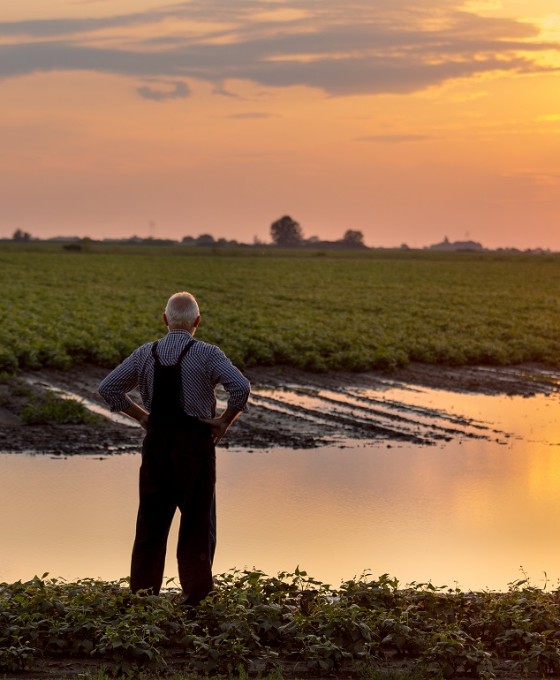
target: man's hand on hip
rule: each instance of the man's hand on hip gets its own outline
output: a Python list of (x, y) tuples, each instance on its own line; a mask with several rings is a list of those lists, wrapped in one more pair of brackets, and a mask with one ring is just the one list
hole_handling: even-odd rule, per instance
[(149, 416), (148, 412), (137, 404), (133, 402), (131, 402), (129, 407), (122, 412), (130, 417), (136, 420), (142, 427), (142, 428), (147, 429), (148, 418)]
[(231, 425), (241, 413), (240, 411), (234, 411), (228, 408), (219, 416), (211, 419), (201, 419), (201, 422), (208, 423), (211, 427), (213, 440), (214, 444), (218, 444), (225, 434)]

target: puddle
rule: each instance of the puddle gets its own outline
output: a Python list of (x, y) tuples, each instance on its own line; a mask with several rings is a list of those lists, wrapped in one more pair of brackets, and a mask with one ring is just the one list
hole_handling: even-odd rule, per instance
[[(404, 583), (415, 581), (473, 589), (505, 590), (509, 582), (521, 577), (520, 566), (539, 584), (545, 571), (552, 584), (560, 579), (560, 545), (551, 539), (560, 523), (560, 433), (556, 416), (534, 430), (532, 441), (521, 436), (511, 439), (506, 447), (484, 439), (446, 442), (428, 448), (406, 442), (399, 444), (371, 443), (351, 448), (326, 447), (309, 450), (272, 449), (258, 452), (218, 450), (218, 548), (214, 570), (221, 572), (234, 568), (259, 568), (270, 574), (300, 566), (318, 579), (336, 585), (365, 571), (377, 575), (390, 572)], [(0, 581), (26, 579), (44, 572), (69, 579), (84, 577), (115, 579), (127, 574), (134, 531), (140, 455), (54, 457), (0, 454), (4, 492), (0, 498)], [(174, 558), (177, 524), (172, 527), (165, 576), (175, 578), (177, 571)]]
[[(250, 413), (241, 419), (253, 442), (261, 424), (301, 439), (302, 433), (319, 433), (332, 443), (312, 449), (268, 447), (260, 452), (238, 447), (218, 450), (218, 489), (219, 539), (215, 571), (256, 567), (272, 574), (299, 566), (317, 578), (335, 585), (366, 570), (376, 575), (388, 572), (404, 582), (426, 581), (469, 589), (506, 589), (508, 583), (520, 577), (520, 565), (537, 582), (546, 571), (552, 584), (560, 578), (560, 549), (552, 539), (560, 522), (560, 401), (558, 392), (527, 397), (460, 393), (387, 381), (376, 388), (352, 386), (310, 388), (293, 382), (275, 389), (256, 386)], [(3, 489), (0, 499), (0, 580), (25, 579), (43, 571), (69, 579), (87, 576), (114, 579), (127, 574), (136, 513), (139, 456), (123, 453), (108, 440), (96, 456), (0, 455)], [(64, 396), (79, 399), (95, 412), (110, 416), (105, 408), (55, 382), (39, 381)], [(175, 576), (174, 547), (170, 546), (165, 575)]]
[[(233, 445), (253, 447), (268, 447), (280, 444), (292, 448), (305, 448), (325, 445), (352, 446), (359, 441), (406, 441), (417, 444), (432, 445), (456, 439), (498, 439), (504, 444), (510, 433), (499, 428), (482, 413), (458, 409), (459, 404), (469, 405), (460, 395), (453, 395), (443, 390), (408, 386), (392, 381), (378, 381), (375, 389), (344, 385), (338, 388), (315, 388), (295, 383), (288, 383), (279, 387), (253, 386), (249, 410), (231, 432), (230, 440)], [(112, 413), (97, 395), (91, 399), (87, 393), (74, 391), (65, 384), (39, 376), (25, 376), (25, 380), (35, 388), (48, 389), (65, 398), (78, 400), (89, 410), (115, 424), (139, 429), (138, 423), (120, 413)], [(218, 412), (225, 407), (227, 395), (222, 391), (218, 391)], [(107, 445), (108, 450), (118, 450), (120, 446)], [(69, 453), (67, 445), (63, 450)]]
[(328, 430), (332, 441), (349, 443), (354, 439), (385, 437), (389, 439), (407, 440), (417, 443), (432, 444), (457, 438), (500, 438), (504, 443), (509, 434), (500, 430), (484, 418), (470, 416), (453, 409), (449, 401), (449, 393), (426, 388), (406, 389), (401, 386), (375, 390), (346, 387), (336, 391), (324, 389), (311, 389), (295, 385), (275, 389), (255, 387), (251, 398), (257, 407), (300, 420), (309, 427), (319, 426)]

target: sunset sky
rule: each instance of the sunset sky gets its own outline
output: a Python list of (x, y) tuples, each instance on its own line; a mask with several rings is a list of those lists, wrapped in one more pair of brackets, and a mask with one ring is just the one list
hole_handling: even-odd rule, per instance
[(361, 229), (369, 246), (422, 246), (442, 240), (476, 239), (488, 247), (560, 247), (560, 3), (556, 0), (195, 0), (182, 2), (147, 0), (17, 0), (0, 8), (0, 236), (10, 236), (17, 227), (38, 236), (78, 235), (98, 238), (133, 235), (177, 238), (204, 233), (241, 241), (268, 240), (271, 222), (287, 213), (300, 222), (305, 237), (340, 238), (346, 229)]

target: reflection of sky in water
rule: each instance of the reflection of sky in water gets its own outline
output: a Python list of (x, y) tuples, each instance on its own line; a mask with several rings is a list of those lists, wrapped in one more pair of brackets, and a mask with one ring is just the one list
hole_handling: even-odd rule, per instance
[[(557, 397), (498, 397), (458, 394), (432, 390), (406, 391), (406, 402), (440, 409), (486, 423), (514, 435), (504, 444), (479, 439), (427, 447), (401, 444), (295, 451), (278, 449), (266, 452), (220, 450), (218, 464), (218, 544), (216, 571), (255, 566), (269, 573), (301, 567), (314, 576), (335, 585), (366, 570), (375, 575), (387, 572), (404, 582), (424, 581), (470, 588), (507, 588), (507, 583), (520, 577), (521, 565), (538, 585), (546, 571), (554, 584), (560, 577), (560, 547), (555, 539), (560, 522), (560, 426)], [(127, 574), (135, 521), (138, 455), (119, 455), (102, 460), (79, 457), (57, 460), (44, 456), (1, 455), (2, 491), (0, 498), (0, 580), (12, 581), (49, 570), (52, 576), (117, 578)], [(175, 575), (173, 531), (166, 574)], [(401, 399), (403, 390), (386, 390), (375, 398)]]
[[(397, 388), (387, 385), (376, 390), (345, 386), (341, 390), (311, 389), (296, 385), (275, 389), (258, 387), (253, 390), (253, 400), (269, 409), (283, 413), (291, 413), (295, 407), (304, 411), (297, 411), (298, 416), (315, 423), (320, 422), (330, 425), (329, 415), (341, 415), (356, 422), (371, 423), (393, 430), (431, 440), (438, 434), (440, 438), (459, 432), (469, 436), (488, 436), (488, 423), (452, 410), (443, 393), (432, 390), (408, 389), (401, 386)], [(338, 442), (350, 442), (352, 435), (342, 427), (335, 438)]]

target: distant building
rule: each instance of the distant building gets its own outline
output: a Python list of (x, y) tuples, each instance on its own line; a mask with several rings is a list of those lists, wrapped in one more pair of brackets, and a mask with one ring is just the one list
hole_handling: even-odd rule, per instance
[(450, 242), (447, 235), (442, 242), (427, 247), (428, 250), (432, 250), (454, 252), (462, 251), (481, 252), (485, 250), (481, 243), (470, 240), (466, 241), (458, 241)]
[(82, 241), (81, 237), (77, 236), (57, 236), (44, 239), (48, 242), (63, 243), (72, 243)]

